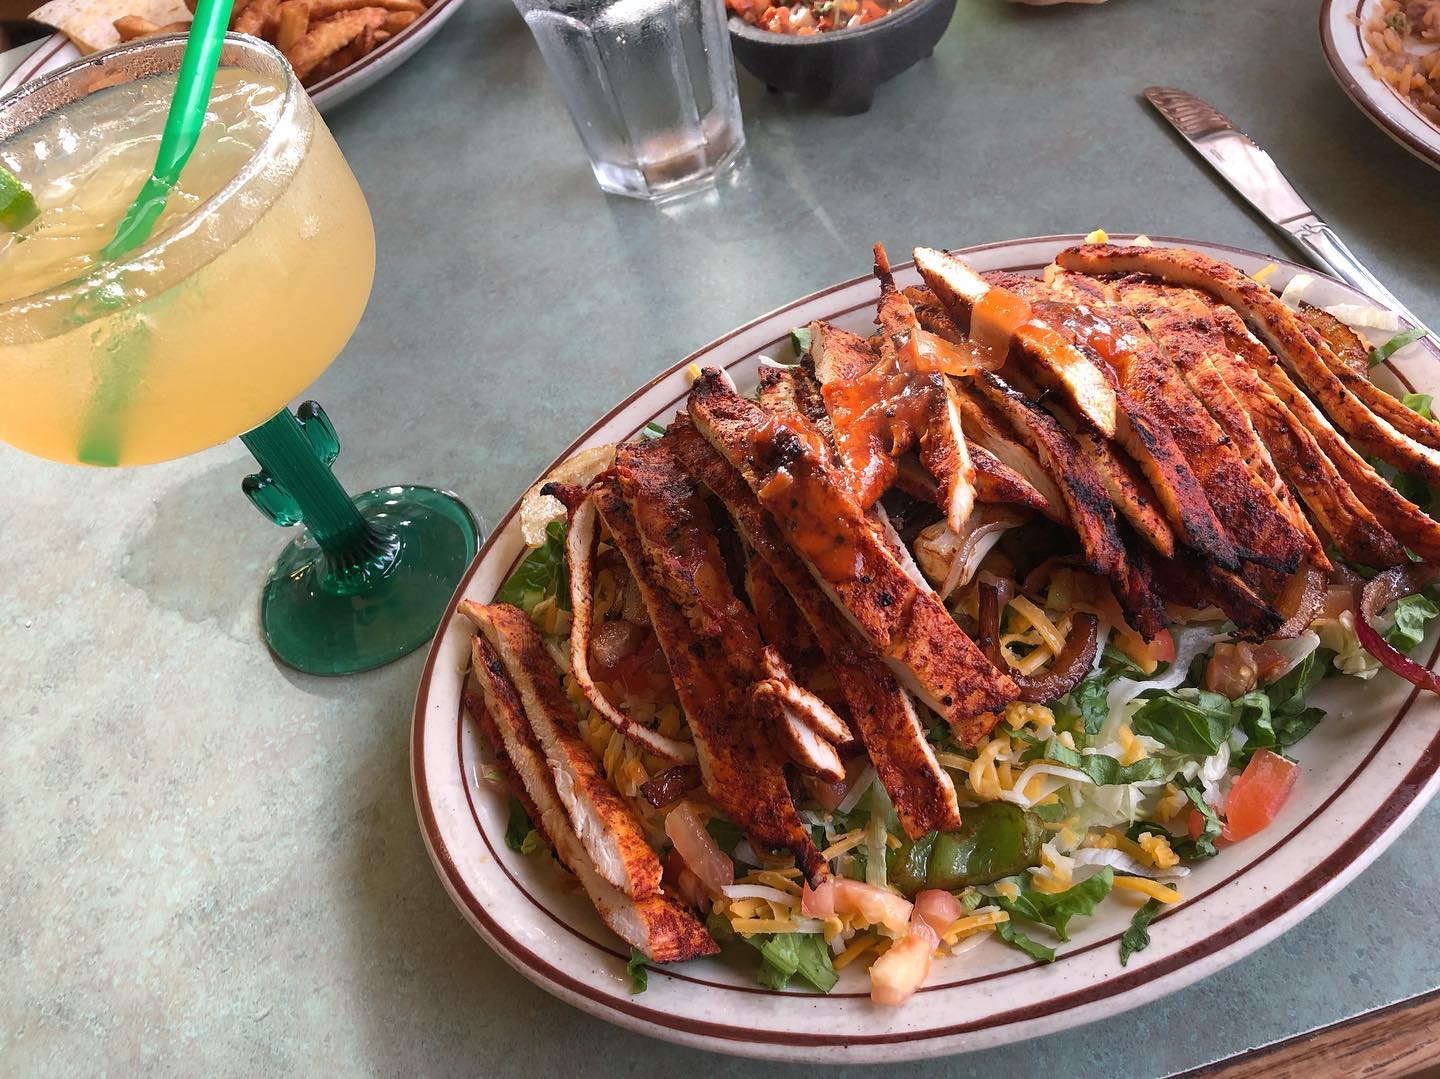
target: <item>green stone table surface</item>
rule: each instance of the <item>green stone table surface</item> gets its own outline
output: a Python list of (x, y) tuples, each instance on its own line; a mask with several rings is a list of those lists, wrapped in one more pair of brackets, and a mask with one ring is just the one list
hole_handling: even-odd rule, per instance
[[(869, 115), (834, 119), (779, 100), (742, 72), (749, 159), (717, 192), (662, 209), (601, 195), (521, 18), (502, 0), (473, 0), (412, 62), (330, 118), (374, 209), (381, 255), (375, 293), (353, 343), (314, 388), (347, 442), (336, 471), (351, 491), (397, 481), (449, 486), (492, 522), (571, 438), (637, 384), (728, 328), (806, 292), (867, 271), (870, 243), (959, 245), (1101, 227), (1200, 237), (1284, 253), (1283, 245), (1210, 177), (1138, 96), (1152, 82), (1198, 92), (1248, 128), (1355, 250), (1421, 317), (1439, 324), (1440, 175), (1398, 148), (1345, 98), (1322, 62), (1314, 0), (1113, 0), (1102, 6), (1024, 9), (994, 0), (963, 0), (935, 56), (882, 88)], [(263, 1074), (728, 1076), (814, 1073), (732, 1060), (644, 1040), (566, 1007), (515, 975), (465, 924), (442, 890), (417, 834), (407, 769), (410, 711), (423, 654), (361, 676), (325, 681), (278, 669), (259, 640), (256, 598), (282, 539), (240, 496), (248, 459), (238, 441), (179, 462), (113, 474), (58, 466), (0, 447), (8, 503), (0, 551), (0, 1074), (249, 1075)], [(1141, 1011), (1006, 1049), (887, 1070), (897, 1075), (1156, 1075), (1181, 1070), (1440, 986), (1440, 807), (1434, 807), (1352, 885), (1301, 926), (1230, 969)]]

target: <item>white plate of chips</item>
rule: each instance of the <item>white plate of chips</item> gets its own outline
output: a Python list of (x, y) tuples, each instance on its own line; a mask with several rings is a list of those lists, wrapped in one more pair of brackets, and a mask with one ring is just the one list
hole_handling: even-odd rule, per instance
[[(292, 62), (315, 103), (322, 112), (342, 103), (389, 73), (415, 53), (459, 8), (463, 0), (249, 0), (248, 4), (237, 1), (231, 29), (254, 33), (280, 48)], [(191, 15), (183, 0), (52, 0), (35, 11), (32, 18), (58, 31), (40, 42), (0, 83), (0, 97), (77, 59), (134, 38), (162, 32), (184, 33)]]

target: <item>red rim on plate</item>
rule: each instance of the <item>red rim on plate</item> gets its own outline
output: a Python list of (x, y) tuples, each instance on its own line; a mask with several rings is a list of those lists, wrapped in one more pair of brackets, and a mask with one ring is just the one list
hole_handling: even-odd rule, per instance
[[(1257, 898), (1240, 916), (1188, 936), (1183, 946), (1086, 984), (1053, 993), (1035, 992), (1006, 999), (1005, 981), (1040, 969), (1014, 953), (1013, 966), (967, 977), (959, 960), (955, 977), (941, 967), (914, 1001), (944, 1002), (947, 995), (982, 982), (998, 985), (996, 1007), (982, 1015), (944, 1014), (918, 1028), (895, 1022), (900, 1013), (875, 1010), (873, 1028), (853, 1023), (842, 1029), (819, 1029), (813, 1011), (825, 1002), (866, 1007), (863, 992), (781, 993), (708, 975), (704, 966), (659, 971), (651, 981), (673, 981), (694, 995), (725, 994), (730, 1001), (771, 996), (773, 1009), (793, 1014), (793, 1023), (778, 1029), (698, 1017), (674, 1002), (661, 1008), (630, 996), (609, 977), (584, 977), (583, 964), (556, 960), (566, 947), (610, 957), (619, 971), (628, 953), (600, 927), (578, 925), (512, 871), (509, 854), (478, 811), (466, 745), (474, 737), (458, 705), (449, 711), (432, 707), (432, 695), (462, 677), (439, 666), (449, 637), (466, 632), (453, 626), (455, 606), (480, 572), (502, 581), (520, 554), (492, 567), (500, 546), (514, 543), (518, 502), (495, 528), (454, 595), (421, 675), (412, 728), (412, 781), (422, 834), (446, 889), (465, 915), (507, 962), (536, 984), (588, 1012), (660, 1038), (732, 1053), (781, 1059), (884, 1061), (962, 1051), (1038, 1035), (1125, 1010), (1181, 987), (1244, 956), (1307, 914), (1368, 864), (1436, 791), (1440, 730), (1407, 758), (1403, 774), (1386, 773), (1384, 798), (1361, 817), (1336, 821), (1336, 837), (1306, 870), (1270, 893), (1260, 872), (1305, 830), (1330, 825), (1340, 800), (1388, 746), (1418, 702), (1418, 691), (1399, 694), (1384, 716), (1370, 716), (1368, 730), (1386, 724), (1368, 751), (1307, 815), (1262, 849), (1232, 850), (1226, 874), (1153, 922), (1161, 939), (1168, 918), (1177, 920), (1209, 898), (1246, 890)], [(678, 401), (655, 391), (691, 364), (711, 362), (735, 338), (764, 326), (777, 331), (758, 348), (729, 356), (727, 367), (754, 366), (756, 355), (781, 345), (790, 326), (784, 314), (872, 281), (861, 276), (793, 302), (732, 331), (687, 357), (630, 395), (570, 445), (542, 476), (605, 428), (606, 441), (633, 436), (649, 416), (623, 431), (616, 418), (642, 399), (649, 414), (666, 420)], [(1023, 248), (1044, 258), (999, 259), (995, 267), (1034, 272), (1057, 250), (1081, 238), (1065, 235), (966, 248), (966, 256)], [(472, 830), (450, 836), (482, 841), (484, 854), (467, 861), (451, 853), (441, 817)], [(483, 873), (502, 883), (517, 906), (511, 914), (491, 908), (474, 882)], [(1106, 933), (1064, 951), (1054, 971), (1084, 954), (1096, 965), (1098, 949), (1114, 949), (1117, 933)], [(1257, 267), (1270, 259), (1238, 248), (1161, 238), (1161, 243), (1205, 248)], [(458, 765), (463, 793), (434, 787), (431, 770), (453, 773)], [(841, 300), (819, 317), (836, 318), (873, 304), (873, 294), (847, 308)], [(557, 954), (543, 955), (537, 935), (553, 934), (563, 943)], [(1429, 723), (1438, 709), (1427, 701), (1416, 714)], [(1281, 261), (1281, 277), (1309, 270)], [(1427, 348), (1430, 375), (1440, 352)], [(1396, 371), (1400, 384), (1412, 390), (1412, 380)], [(1336, 282), (1350, 300), (1363, 298)], [(1439, 643), (1428, 657), (1432, 666), (1440, 654)]]

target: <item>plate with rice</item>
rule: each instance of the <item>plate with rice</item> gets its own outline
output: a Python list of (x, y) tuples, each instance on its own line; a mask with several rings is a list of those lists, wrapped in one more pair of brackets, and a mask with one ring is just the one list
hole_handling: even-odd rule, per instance
[(1325, 0), (1321, 15), (1321, 37), (1326, 60), (1343, 89), (1367, 115), (1401, 145), (1429, 164), (1440, 167), (1440, 0)]

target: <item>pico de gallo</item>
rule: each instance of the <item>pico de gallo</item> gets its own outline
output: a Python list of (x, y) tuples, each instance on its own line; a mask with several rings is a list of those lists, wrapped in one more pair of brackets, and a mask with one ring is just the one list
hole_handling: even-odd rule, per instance
[(786, 5), (775, 5), (769, 0), (726, 0), (729, 12), (750, 24), (771, 32), (801, 36), (861, 26), (879, 19), (904, 6), (909, 0), (806, 0)]

